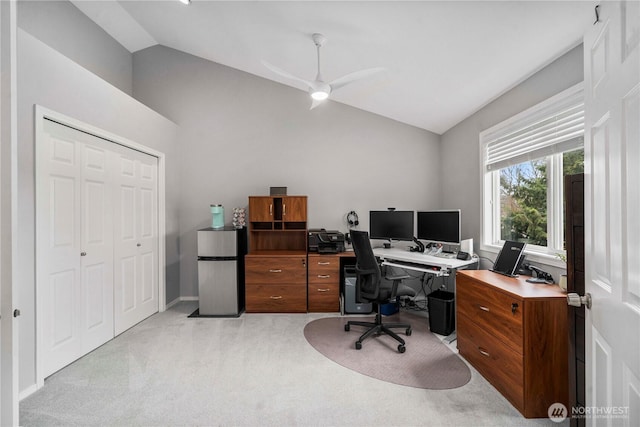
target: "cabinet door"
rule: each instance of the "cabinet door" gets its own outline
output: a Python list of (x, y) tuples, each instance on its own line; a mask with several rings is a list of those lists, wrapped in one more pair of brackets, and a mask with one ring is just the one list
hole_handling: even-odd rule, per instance
[(258, 197), (251, 196), (249, 199), (249, 221), (254, 222), (268, 222), (273, 221), (273, 199), (270, 197)]
[(291, 222), (294, 221), (304, 222), (307, 218), (307, 197), (300, 196), (298, 197), (287, 197), (283, 198), (283, 220)]

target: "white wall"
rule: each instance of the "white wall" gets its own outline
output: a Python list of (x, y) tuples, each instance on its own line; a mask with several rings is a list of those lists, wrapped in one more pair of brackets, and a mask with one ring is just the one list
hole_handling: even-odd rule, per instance
[[(543, 101), (583, 80), (583, 56), (582, 45), (579, 45), (534, 74), (512, 89), (495, 100), (442, 135), (442, 166), (444, 171), (452, 171), (443, 173), (442, 188), (443, 205), (460, 207), (463, 211), (462, 220), (462, 233), (465, 238), (474, 238), (474, 251), (478, 251), (480, 244), (481, 220), (481, 195), (480, 150), (479, 133), (488, 128)], [(549, 268), (556, 280), (560, 270)], [(495, 259), (495, 254), (482, 254), (491, 259)], [(487, 269), (490, 265), (486, 260), (482, 267)]]
[(176, 125), (22, 30), (19, 30), (17, 52), (18, 98), (18, 252), (17, 279), (18, 307), (22, 313), (19, 322), (20, 390), (24, 391), (35, 384), (35, 240), (35, 225), (34, 105), (38, 104), (52, 110), (166, 154), (166, 225), (167, 301), (178, 298), (178, 194), (180, 190), (179, 176), (178, 147), (176, 143), (177, 129)]
[(133, 54), (133, 96), (180, 125), (182, 189), (180, 204), (181, 296), (197, 296), (195, 231), (210, 224), (209, 204), (220, 203), (225, 206), (226, 222), (230, 224), (232, 207), (246, 207), (248, 195), (268, 195), (270, 186), (287, 186), (289, 194), (308, 195), (309, 226), (346, 230), (346, 215), (351, 209), (360, 213), (361, 229), (368, 229), (368, 210), (391, 208), (415, 210), (440, 207), (440, 158), (439, 137), (432, 133), (331, 101), (311, 111), (309, 95), (305, 92), (161, 46), (155, 46)]
[(126, 93), (131, 94), (132, 88), (132, 54), (67, 0), (57, 1), (52, 0), (42, 1), (18, 1), (17, 11), (19, 27), (28, 32), (62, 54), (110, 83)]

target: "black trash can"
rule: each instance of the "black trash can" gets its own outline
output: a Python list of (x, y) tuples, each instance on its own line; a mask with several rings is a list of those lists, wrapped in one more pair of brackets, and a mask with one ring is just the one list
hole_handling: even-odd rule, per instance
[(437, 290), (428, 295), (428, 302), (429, 324), (431, 332), (443, 335), (449, 335), (454, 331), (455, 325), (455, 309), (454, 302), (455, 298), (454, 293), (441, 290)]

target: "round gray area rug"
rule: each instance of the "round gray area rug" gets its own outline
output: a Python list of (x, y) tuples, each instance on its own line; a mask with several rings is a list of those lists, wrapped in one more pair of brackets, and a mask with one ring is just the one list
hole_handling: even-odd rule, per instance
[(406, 352), (402, 354), (397, 351), (397, 343), (393, 338), (384, 335), (374, 336), (363, 341), (361, 350), (355, 350), (355, 342), (366, 329), (362, 327), (352, 326), (350, 332), (344, 331), (344, 326), (348, 320), (373, 321), (374, 314), (366, 317), (336, 317), (317, 319), (307, 324), (304, 329), (305, 338), (319, 352), (340, 365), (374, 378), (401, 385), (427, 389), (449, 389), (461, 387), (471, 380), (471, 373), (467, 365), (436, 336), (429, 331), (428, 319), (403, 312), (390, 316), (385, 316), (383, 320), (387, 322), (409, 322), (412, 327), (412, 335), (407, 337), (402, 329), (397, 330), (406, 343)]

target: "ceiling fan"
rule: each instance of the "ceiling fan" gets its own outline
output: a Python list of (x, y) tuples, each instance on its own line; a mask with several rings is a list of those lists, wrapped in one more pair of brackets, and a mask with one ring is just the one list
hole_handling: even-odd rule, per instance
[(361, 70), (346, 75), (327, 83), (322, 78), (320, 68), (320, 49), (326, 41), (326, 37), (318, 33), (313, 33), (312, 38), (317, 50), (317, 74), (315, 80), (311, 81), (300, 78), (289, 73), (263, 60), (263, 65), (275, 73), (287, 78), (303, 83), (309, 87), (309, 92), (312, 98), (312, 104), (310, 109), (317, 107), (323, 100), (327, 99), (332, 92), (342, 87), (355, 81), (385, 70), (380, 67)]

